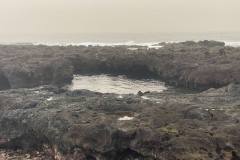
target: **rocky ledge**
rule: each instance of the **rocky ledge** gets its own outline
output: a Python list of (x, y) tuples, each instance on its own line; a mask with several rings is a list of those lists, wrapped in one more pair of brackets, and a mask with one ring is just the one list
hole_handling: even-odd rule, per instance
[[(197, 159), (227, 159), (238, 160), (240, 156), (240, 84), (240, 48), (229, 47), (220, 42), (210, 41), (203, 41), (199, 42), (185, 42), (173, 44), (162, 43), (163, 47), (159, 49), (149, 49), (133, 45), (134, 49), (124, 46), (113, 47), (55, 46), (0, 46), (0, 159), (55, 159), (68, 160), (72, 159), (99, 160), (129, 160), (137, 159), (141, 160), (156, 159), (184, 159), (188, 160)], [(137, 95), (124, 95), (96, 93), (85, 90), (69, 91), (65, 85), (71, 82), (73, 75), (78, 73), (85, 74), (97, 74), (101, 73), (122, 74), (135, 77), (152, 77), (163, 80), (169, 84), (203, 90), (205, 92), (193, 93), (185, 93), (173, 87), (161, 93), (153, 92), (140, 93)]]
[[(92, 92), (84, 90), (74, 91), (69, 91), (63, 88), (59, 89), (51, 86), (29, 89), (13, 89), (0, 93), (0, 149), (11, 150), (25, 154), (30, 158), (36, 156), (36, 153), (43, 153), (45, 158), (52, 159), (79, 159), (118, 160), (137, 159), (141, 160), (152, 159), (224, 159), (239, 159), (240, 153), (240, 101), (239, 97), (240, 93), (240, 86), (231, 84), (221, 89), (210, 89), (201, 93), (189, 94), (182, 94), (172, 89), (159, 93), (147, 93), (142, 97), (138, 95), (128, 95), (104, 94)], [(2, 157), (7, 156), (2, 153)]]
[(162, 80), (172, 85), (190, 88), (201, 89), (207, 89), (213, 87), (218, 88), (233, 83), (239, 84), (240, 80), (240, 48), (225, 46), (223, 42), (205, 41), (195, 42), (189, 41), (187, 42), (166, 44), (162, 42), (163, 47), (159, 49), (151, 49), (144, 47), (136, 46), (126, 47), (128, 46), (108, 47), (95, 47), (91, 46), (87, 47), (81, 46), (54, 46), (50, 47), (46, 46), (0, 46), (0, 89), (13, 88), (29, 88), (44, 85), (54, 84), (59, 85), (71, 82), (74, 73), (89, 74), (111, 73), (112, 74), (124, 74), (130, 76), (147, 78), (151, 76)]

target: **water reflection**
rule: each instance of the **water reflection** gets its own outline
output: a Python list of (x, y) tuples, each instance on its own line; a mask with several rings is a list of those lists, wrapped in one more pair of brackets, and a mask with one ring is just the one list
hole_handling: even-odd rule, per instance
[(154, 91), (161, 92), (166, 89), (163, 82), (155, 80), (150, 79), (140, 80), (129, 79), (123, 76), (119, 76), (115, 77), (107, 75), (96, 75), (92, 76), (78, 75), (74, 75), (74, 78), (72, 84), (69, 88), (70, 90), (74, 90), (85, 89), (92, 91), (104, 93), (128, 94), (137, 94), (138, 91), (146, 92), (147, 91)]

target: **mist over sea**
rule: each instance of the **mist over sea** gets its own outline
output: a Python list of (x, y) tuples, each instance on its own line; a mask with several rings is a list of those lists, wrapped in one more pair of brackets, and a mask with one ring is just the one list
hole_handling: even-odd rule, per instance
[(226, 45), (235, 46), (240, 46), (240, 33), (236, 32), (217, 32), (213, 33), (213, 32), (209, 33), (203, 32), (205, 33), (140, 33), (130, 34), (126, 33), (116, 34), (69, 34), (47, 34), (19, 35), (15, 34), (9, 35), (0, 35), (0, 44), (11, 44), (30, 45), (28, 44), (38, 45), (40, 44), (52, 46), (57, 45), (64, 45), (62, 46), (71, 45), (84, 45), (86, 46), (91, 45), (95, 46), (97, 45), (101, 46), (124, 45), (143, 45), (145, 46), (162, 42), (173, 42), (192, 41), (209, 40), (213, 40), (222, 41), (226, 43)]

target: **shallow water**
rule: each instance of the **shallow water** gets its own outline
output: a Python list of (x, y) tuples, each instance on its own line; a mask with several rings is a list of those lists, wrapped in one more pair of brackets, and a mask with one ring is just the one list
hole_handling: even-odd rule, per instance
[(147, 91), (154, 92), (152, 91), (161, 92), (166, 89), (166, 87), (163, 82), (155, 80), (150, 79), (138, 80), (133, 79), (129, 79), (124, 76), (119, 76), (115, 77), (107, 75), (95, 75), (91, 76), (75, 75), (73, 80), (72, 85), (69, 86), (69, 90), (75, 90), (86, 89), (92, 91), (104, 93), (128, 94), (137, 94), (139, 90), (140, 91), (145, 92)]

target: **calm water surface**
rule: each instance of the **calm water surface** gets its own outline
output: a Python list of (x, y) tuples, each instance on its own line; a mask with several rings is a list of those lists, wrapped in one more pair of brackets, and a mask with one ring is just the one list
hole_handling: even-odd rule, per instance
[(162, 91), (167, 89), (163, 82), (155, 80), (149, 79), (139, 80), (129, 79), (124, 76), (119, 76), (115, 77), (107, 75), (97, 75), (91, 76), (75, 75), (72, 84), (69, 88), (71, 90), (75, 90), (86, 89), (92, 91), (104, 93), (128, 94), (137, 94), (139, 90), (140, 91), (144, 92), (148, 91), (153, 92), (153, 91), (162, 92)]

